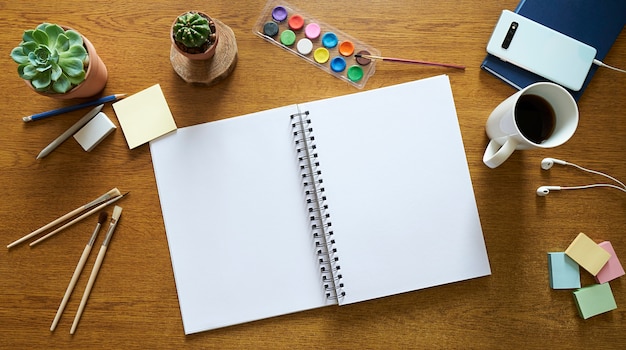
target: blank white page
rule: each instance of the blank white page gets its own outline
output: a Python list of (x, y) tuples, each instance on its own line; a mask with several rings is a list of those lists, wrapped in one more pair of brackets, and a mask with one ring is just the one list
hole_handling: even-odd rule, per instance
[(491, 274), (448, 76), (442, 76), (300, 105), (300, 110), (309, 110), (324, 183), (346, 296), (339, 304), (356, 302)]
[(151, 151), (185, 332), (187, 334), (327, 305), (308, 221), (289, 116), (297, 111), (294, 105), (249, 115), (184, 128), (151, 142)]

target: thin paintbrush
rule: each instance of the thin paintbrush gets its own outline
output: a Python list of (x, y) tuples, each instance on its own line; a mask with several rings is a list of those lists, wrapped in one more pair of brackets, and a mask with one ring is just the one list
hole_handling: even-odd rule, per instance
[(50, 331), (54, 331), (58, 323), (71, 294), (90, 253), (99, 231), (101, 227), (106, 221), (108, 216), (106, 212), (101, 212), (98, 221), (97, 225), (84, 249), (66, 290), (64, 296), (58, 309), (50, 329)]
[(113, 203), (119, 200), (128, 194), (129, 192), (124, 194), (113, 198), (103, 203), (89, 211), (69, 222), (31, 243), (30, 244), (31, 247), (42, 242), (43, 241), (51, 237), (66, 228), (82, 220), (96, 212)]
[(118, 206), (115, 206), (106, 236), (102, 244), (94, 265), (85, 290), (82, 297), (78, 310), (71, 327), (70, 334), (74, 334), (77, 326), (80, 319), (94, 283), (107, 250), (109, 244), (122, 212), (122, 208)]
[(105, 194), (90, 202), (73, 210), (66, 214), (58, 218), (36, 230), (25, 236), (7, 245), (7, 248), (11, 248), (23, 242), (60, 223), (77, 215), (81, 212), (99, 204), (112, 198), (121, 195), (121, 192), (117, 188), (113, 188)]
[(391, 62), (405, 63), (426, 65), (452, 68), (465, 70), (465, 66), (452, 64), (440, 63), (416, 60), (397, 58), (377, 56), (364, 54), (356, 54), (355, 57), (358, 58), (363, 58), (373, 60), (379, 60)]

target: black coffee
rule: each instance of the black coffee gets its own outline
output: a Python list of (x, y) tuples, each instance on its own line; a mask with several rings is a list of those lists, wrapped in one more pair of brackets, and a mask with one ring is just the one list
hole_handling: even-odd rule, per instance
[(537, 95), (528, 94), (520, 97), (515, 107), (515, 121), (521, 133), (529, 140), (535, 143), (539, 144), (549, 138), (553, 131), (555, 126), (555, 113), (551, 105), (543, 98)]

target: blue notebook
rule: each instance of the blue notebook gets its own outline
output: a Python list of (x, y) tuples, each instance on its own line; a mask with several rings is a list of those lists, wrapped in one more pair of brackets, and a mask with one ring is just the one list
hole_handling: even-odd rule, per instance
[[(526, 17), (596, 48), (597, 52), (596, 59), (603, 60), (619, 35), (626, 22), (626, 0), (605, 0), (601, 1), (587, 0), (521, 0), (514, 12)], [(503, 61), (492, 55), (488, 54), (480, 67), (489, 72), (517, 89), (521, 89), (535, 82), (549, 80), (511, 64)], [(570, 91), (573, 97), (578, 101), (598, 68), (593, 64), (582, 87), (579, 91)], [(494, 27), (497, 21), (497, 16), (494, 16)]]

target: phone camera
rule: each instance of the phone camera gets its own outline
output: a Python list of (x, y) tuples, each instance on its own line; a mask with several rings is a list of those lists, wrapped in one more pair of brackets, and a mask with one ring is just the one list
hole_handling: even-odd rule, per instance
[(515, 34), (518, 27), (518, 23), (516, 22), (512, 22), (509, 28), (506, 36), (501, 46), (502, 48), (507, 49), (508, 49)]

